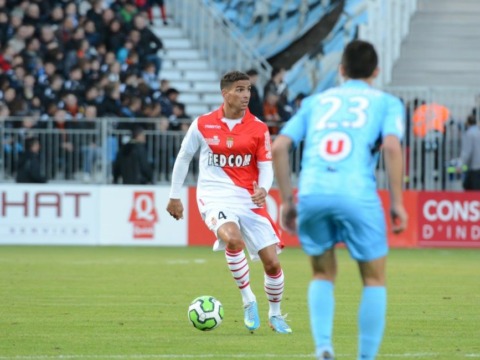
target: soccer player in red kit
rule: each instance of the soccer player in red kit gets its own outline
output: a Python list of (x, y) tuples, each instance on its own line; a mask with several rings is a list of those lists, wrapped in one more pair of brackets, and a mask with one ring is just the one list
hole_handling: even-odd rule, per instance
[(197, 203), (201, 214), (208, 228), (216, 234), (217, 240), (214, 245), (214, 250), (224, 250), (229, 269), (241, 293), (243, 301), (245, 326), (251, 331), (256, 330), (260, 325), (256, 298), (250, 286), (249, 273), (249, 265), (243, 248), (246, 248), (252, 260), (261, 260), (264, 268), (264, 288), (269, 304), (269, 324), (275, 332), (287, 334), (292, 332), (281, 312), (280, 305), (284, 288), (284, 275), (277, 254), (280, 248), (279, 232), (266, 211), (266, 197), (273, 181), (273, 173), (270, 135), (267, 126), (248, 111), (251, 87), (248, 74), (232, 70), (221, 78), (220, 86), (224, 102), (217, 110), (198, 117), (191, 125), (183, 141), (174, 165), (170, 195), (167, 211), (177, 220), (183, 218), (183, 206), (179, 195), (188, 171), (189, 165), (196, 151), (200, 148), (199, 173), (197, 188)]

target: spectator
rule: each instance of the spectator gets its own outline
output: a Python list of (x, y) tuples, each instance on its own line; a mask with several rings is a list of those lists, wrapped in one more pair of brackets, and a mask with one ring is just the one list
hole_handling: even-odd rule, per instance
[(265, 100), (270, 92), (278, 96), (278, 112), (282, 120), (283, 121), (287, 121), (290, 117), (292, 111), (288, 103), (288, 90), (287, 85), (284, 81), (285, 69), (281, 68), (273, 68), (270, 79), (264, 87), (264, 91), (263, 95)]
[(143, 53), (139, 54), (142, 59), (144, 63), (151, 62), (155, 64), (156, 74), (158, 76), (161, 69), (161, 58), (157, 54), (163, 47), (163, 43), (146, 25), (146, 18), (141, 14), (139, 14), (134, 17), (133, 21), (134, 29), (138, 31), (140, 36), (139, 47)]
[(264, 119), (268, 126), (269, 126), (269, 130), (271, 134), (277, 134), (279, 130), (278, 126), (282, 119), (279, 114), (278, 107), (279, 96), (275, 93), (269, 92), (265, 97), (263, 110), (264, 114)]
[(173, 111), (173, 104), (176, 103), (179, 95), (179, 91), (175, 88), (171, 88), (166, 91), (165, 96), (160, 97), (159, 101), (162, 107), (162, 114), (168, 117), (172, 115)]
[(19, 183), (46, 183), (47, 181), (46, 177), (42, 169), (41, 161), (40, 156), (40, 143), (39, 139), (33, 137), (25, 139), (25, 146), (26, 150), (20, 157), (17, 169), (16, 182)]
[[(90, 182), (93, 174), (93, 169), (96, 163), (101, 157), (101, 148), (96, 135), (90, 133), (86, 136), (85, 140), (81, 146), (83, 158), (83, 181)], [(96, 121), (97, 113), (97, 109), (94, 105), (90, 105), (85, 107), (84, 114), (84, 118), (79, 123), (79, 128), (87, 130), (95, 130), (99, 124)]]
[(263, 102), (256, 85), (258, 80), (258, 71), (254, 69), (251, 69), (246, 72), (249, 77), (251, 85), (251, 95), (249, 104), (249, 108), (250, 112), (258, 118), (264, 121), (263, 106)]
[(264, 97), (269, 93), (273, 93), (279, 96), (283, 102), (287, 102), (288, 92), (286, 83), (284, 81), (285, 69), (281, 68), (273, 68), (271, 73), (271, 77), (265, 85), (264, 90)]
[(293, 115), (299, 110), (302, 102), (305, 97), (307, 97), (307, 94), (306, 94), (302, 92), (298, 93), (291, 104), (292, 114)]
[(144, 68), (142, 72), (142, 77), (144, 81), (149, 87), (152, 90), (158, 90), (160, 85), (157, 78), (155, 64), (153, 63), (148, 63), (144, 65)]
[(122, 30), (122, 25), (120, 21), (115, 19), (109, 24), (108, 37), (106, 42), (107, 46), (107, 50), (112, 52), (115, 54), (122, 46), (125, 43), (126, 35)]
[(466, 123), (467, 129), (462, 141), (461, 164), (467, 167), (467, 169), (463, 183), (464, 190), (469, 191), (480, 191), (480, 128), (477, 124), (475, 114), (471, 114), (468, 118)]
[(186, 132), (191, 122), (191, 117), (186, 114), (185, 110), (185, 106), (183, 103), (175, 102), (172, 108), (172, 114), (169, 118), (169, 130), (180, 131)]
[(86, 18), (91, 21), (95, 24), (95, 27), (99, 33), (103, 30), (103, 0), (94, 0), (92, 3), (92, 7), (88, 10), (86, 14)]
[[(168, 25), (168, 24), (164, 0), (146, 0), (147, 4), (147, 11), (149, 20), (151, 25), (153, 25), (153, 8), (156, 4), (159, 8), (161, 17), (164, 25)], [(146, 1), (144, 0), (139, 0), (141, 1)]]
[(146, 136), (143, 128), (137, 127), (132, 132), (132, 137), (130, 141), (122, 146), (115, 161), (113, 171), (114, 183), (118, 184), (121, 178), (123, 184), (151, 184), (152, 182), (153, 173), (150, 165), (147, 160), (148, 157), (145, 145), (146, 141)]

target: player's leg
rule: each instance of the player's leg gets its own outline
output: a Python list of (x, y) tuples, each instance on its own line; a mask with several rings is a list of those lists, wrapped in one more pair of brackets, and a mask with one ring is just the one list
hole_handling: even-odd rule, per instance
[(358, 359), (365, 360), (372, 360), (376, 358), (383, 336), (385, 326), (387, 295), (385, 284), (385, 274), (386, 256), (371, 261), (359, 262), (359, 268), (363, 283), (363, 288), (358, 317), (359, 327), (360, 332), (359, 337), (359, 352)]
[(335, 305), (334, 290), (334, 286), (337, 270), (337, 263), (334, 248), (330, 248), (320, 255), (315, 256), (311, 256), (311, 262), (313, 273), (313, 278), (309, 285), (308, 294), (308, 302), (310, 317), (311, 329), (315, 345), (317, 357), (319, 359), (333, 359), (333, 348), (332, 339)]
[(385, 219), (382, 207), (377, 196), (370, 199), (364, 199), (344, 210), (346, 220), (344, 222), (348, 248), (352, 257), (358, 262), (363, 283), (363, 287), (358, 316), (359, 340), (359, 346), (358, 359), (365, 360), (372, 360), (376, 358), (383, 336), (385, 325), (387, 294), (385, 284), (385, 272), (386, 256), (388, 252)]
[(254, 260), (261, 260), (264, 268), (264, 288), (269, 304), (269, 319), (270, 325), (276, 332), (287, 334), (292, 332), (281, 313), (281, 302), (284, 290), (284, 274), (278, 258), (279, 246), (280, 241), (277, 230), (268, 214), (265, 207), (260, 209), (246, 209), (239, 214), (242, 226), (241, 231), (248, 251)]
[(236, 283), (237, 286), (241, 292), (244, 306), (248, 305), (250, 302), (257, 301), (251, 289), (250, 285), (249, 266), (244, 249), (245, 245), (238, 225), (234, 222), (226, 222), (218, 228), (217, 233), (218, 238), (222, 240), (226, 245), (225, 254), (228, 266)]
[(249, 265), (244, 251), (245, 245), (240, 229), (239, 224), (238, 217), (229, 210), (213, 209), (204, 215), (205, 222), (208, 228), (214, 232), (219, 240), (225, 247), (225, 255), (228, 267), (237, 286), (241, 293), (244, 309), (244, 318), (245, 326), (250, 330), (256, 330), (260, 325), (256, 298), (251, 288), (250, 284)]
[(284, 274), (279, 261), (277, 253), (277, 244), (272, 244), (260, 250), (258, 254), (263, 264), (264, 270), (264, 288), (269, 304), (269, 315), (270, 327), (277, 332), (287, 334), (292, 332), (291, 328), (287, 324), (281, 310), (281, 302), (283, 297), (284, 287)]
[(335, 309), (334, 286), (337, 270), (337, 265), (334, 247), (338, 237), (336, 225), (332, 217), (332, 208), (338, 205), (338, 198), (325, 196), (320, 203), (316, 197), (302, 197), (298, 205), (298, 229), (300, 242), (305, 253), (310, 256), (313, 276), (309, 286), (307, 295), (312, 335), (318, 360), (333, 359), (334, 353), (332, 340), (334, 313)]

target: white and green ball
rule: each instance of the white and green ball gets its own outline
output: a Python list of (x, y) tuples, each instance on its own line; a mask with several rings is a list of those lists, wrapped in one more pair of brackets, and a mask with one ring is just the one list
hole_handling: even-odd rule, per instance
[(193, 300), (190, 305), (188, 309), (188, 316), (189, 320), (193, 325), (196, 328), (203, 331), (209, 331), (214, 329), (218, 327), (221, 323), (224, 317), (224, 309), (221, 303), (215, 298), (211, 296), (200, 296)]

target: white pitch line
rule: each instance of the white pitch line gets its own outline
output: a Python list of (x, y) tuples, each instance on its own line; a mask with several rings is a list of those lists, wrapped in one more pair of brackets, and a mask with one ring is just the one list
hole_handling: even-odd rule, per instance
[[(113, 359), (117, 360), (130, 359), (202, 359), (227, 358), (254, 359), (277, 358), (314, 358), (313, 354), (145, 354), (115, 355), (110, 355), (20, 355), (8, 357), (6, 356), (0, 356), (0, 360), (64, 360), (87, 359)], [(381, 354), (378, 358), (432, 358), (443, 354), (440, 353), (406, 353), (402, 354)], [(480, 354), (470, 353), (471, 354), (459, 355), (455, 355), (455, 357), (480, 358)], [(353, 354), (338, 354), (339, 357), (346, 357), (350, 358), (354, 356)]]

